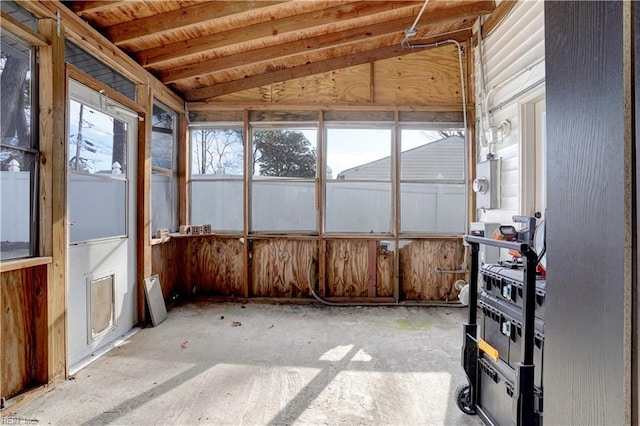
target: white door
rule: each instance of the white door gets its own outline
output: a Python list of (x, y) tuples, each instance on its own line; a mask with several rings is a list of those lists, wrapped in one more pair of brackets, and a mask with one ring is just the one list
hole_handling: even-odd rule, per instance
[(137, 118), (134, 113), (105, 96), (70, 79), (68, 109), (68, 218), (69, 222), (68, 245), (67, 299), (68, 303), (68, 358), (71, 369), (85, 358), (130, 330), (137, 320), (137, 293), (135, 283), (136, 264), (135, 245), (135, 183), (136, 154), (134, 139), (137, 134)]

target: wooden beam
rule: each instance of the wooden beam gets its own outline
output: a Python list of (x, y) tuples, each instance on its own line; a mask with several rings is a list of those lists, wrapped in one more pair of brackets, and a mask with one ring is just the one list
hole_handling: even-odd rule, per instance
[(138, 322), (143, 325), (146, 321), (144, 280), (150, 276), (152, 272), (151, 225), (151, 146), (153, 95), (151, 91), (145, 86), (138, 86), (137, 99), (145, 111), (145, 121), (138, 123), (137, 144), (137, 179), (136, 192), (137, 206), (136, 219), (137, 223), (136, 230), (137, 264), (136, 275)]
[(385, 16), (390, 10), (401, 11), (403, 7), (406, 11), (406, 16), (416, 16), (422, 2), (412, 2), (400, 3), (402, 7), (398, 7), (398, 2), (364, 1), (360, 1), (352, 3), (342, 4), (319, 11), (313, 11), (292, 16), (288, 16), (239, 28), (235, 28), (206, 36), (174, 43), (138, 52), (136, 57), (142, 66), (150, 66), (172, 61), (234, 44), (271, 38), (289, 33), (297, 33), (307, 30), (312, 27), (333, 24), (339, 19), (341, 23), (344, 23), (378, 14)]
[[(185, 98), (189, 101), (199, 101), (230, 93), (279, 82), (298, 78), (362, 64), (372, 61), (386, 59), (414, 53), (414, 50), (402, 48), (400, 44), (401, 35), (394, 44), (381, 48), (315, 62), (246, 77), (242, 79), (234, 80), (206, 87), (195, 89), (185, 92)], [(455, 32), (443, 35), (421, 38), (422, 43), (433, 43), (450, 39), (464, 41), (470, 37), (471, 29), (467, 28)]]
[(113, 89), (102, 82), (83, 72), (73, 65), (69, 64), (66, 64), (68, 77), (94, 90), (103, 94), (108, 98), (113, 100), (139, 113), (146, 113), (140, 104), (133, 101), (128, 97)]
[(0, 28), (1, 28), (10, 32), (29, 43), (35, 46), (45, 46), (49, 45), (49, 40), (39, 33), (34, 31), (7, 13), (0, 11)]
[(184, 225), (189, 224), (189, 193), (188, 189), (189, 167), (190, 162), (189, 131), (186, 113), (179, 113), (178, 136), (177, 176), (178, 186), (178, 213), (179, 225)]
[[(366, 103), (338, 103), (332, 104), (313, 102), (302, 103), (298, 102), (289, 102), (285, 104), (274, 104), (257, 101), (249, 103), (247, 102), (221, 102), (211, 101), (209, 102), (192, 102), (188, 103), (189, 113), (232, 111), (242, 111), (245, 109), (259, 111), (309, 111), (313, 110), (330, 111), (391, 111), (395, 110), (404, 111), (418, 111), (440, 113), (462, 112), (462, 106), (459, 104), (444, 106), (412, 105), (404, 105), (384, 103), (378, 103), (374, 104)], [(468, 105), (468, 109), (473, 109), (473, 105)]]
[(176, 30), (183, 29), (232, 15), (242, 13), (260, 8), (264, 8), (283, 3), (283, 1), (208, 1), (193, 6), (134, 20), (109, 27), (105, 29), (105, 34), (114, 44), (119, 45), (149, 36), (156, 37)]
[(83, 16), (99, 12), (103, 12), (107, 10), (134, 2), (134, 0), (107, 0), (105, 1), (92, 0), (88, 1), (75, 1), (71, 2), (70, 6), (71, 10), (79, 16)]
[(40, 248), (41, 254), (52, 257), (52, 263), (48, 266), (47, 291), (47, 366), (49, 382), (56, 382), (65, 378), (67, 374), (67, 331), (66, 302), (67, 232), (67, 185), (66, 176), (67, 150), (65, 131), (66, 91), (66, 81), (64, 51), (65, 29), (59, 29), (54, 20), (40, 20), (40, 32), (52, 42), (49, 46), (41, 47), (39, 53), (39, 133), (41, 157), (40, 162)]
[(502, 0), (499, 4), (482, 25), (482, 36), (483, 38), (487, 37), (508, 14), (513, 8), (516, 4), (517, 0)]
[(45, 265), (52, 263), (52, 256), (45, 256), (43, 257), (34, 257), (30, 258), (13, 260), (3, 261), (0, 264), (0, 273), (2, 273), (22, 269), (31, 268), (36, 266)]
[(89, 53), (137, 84), (147, 84), (151, 86), (155, 96), (172, 109), (182, 112), (184, 107), (183, 100), (112, 43), (96, 30), (91, 27), (79, 17), (57, 0), (38, 1), (16, 0), (17, 4), (40, 18), (50, 18), (56, 21), (56, 12), (60, 12), (60, 19), (66, 35), (70, 40)]
[[(226, 56), (218, 57), (186, 65), (182, 64), (176, 67), (160, 71), (157, 75), (164, 84), (168, 83), (239, 67), (249, 63), (267, 62), (271, 63), (279, 59), (309, 52), (340, 46), (356, 44), (364, 40), (372, 41), (377, 38), (393, 33), (401, 34), (403, 30), (411, 26), (416, 17), (410, 16), (403, 18), (380, 22), (374, 24), (354, 27), (345, 30), (283, 43)], [(489, 13), (494, 7), (493, 1), (453, 3), (457, 6), (436, 9), (432, 10), (417, 28), (449, 21), (478, 16), (484, 13)]]

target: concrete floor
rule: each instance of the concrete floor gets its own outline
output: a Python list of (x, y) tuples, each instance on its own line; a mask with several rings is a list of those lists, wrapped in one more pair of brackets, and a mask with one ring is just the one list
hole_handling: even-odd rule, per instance
[(168, 319), (157, 327), (143, 330), (15, 413), (12, 418), (36, 420), (41, 424), (69, 425), (74, 424), (157, 424), (270, 425), (288, 424), (311, 425), (476, 425), (481, 423), (477, 417), (464, 415), (457, 407), (453, 396), (456, 387), (465, 381), (460, 363), (461, 331), (467, 309), (407, 307), (331, 307), (312, 305), (219, 304), (199, 301), (170, 310)]

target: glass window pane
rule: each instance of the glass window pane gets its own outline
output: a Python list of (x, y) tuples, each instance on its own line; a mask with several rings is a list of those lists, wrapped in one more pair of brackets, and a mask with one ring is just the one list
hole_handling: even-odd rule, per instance
[(37, 164), (35, 155), (18, 150), (3, 147), (0, 152), (0, 158), (2, 162), (0, 173), (0, 191), (2, 198), (0, 205), (0, 259), (11, 259), (31, 256), (35, 255), (31, 246), (31, 237), (33, 210), (34, 206), (33, 199), (33, 177)]
[(126, 96), (130, 99), (136, 101), (136, 84), (108, 66), (67, 39), (65, 45), (65, 61), (73, 65), (84, 72), (113, 89)]
[(155, 104), (153, 106), (151, 144), (152, 166), (164, 169), (171, 171), (175, 171), (175, 160), (174, 147), (176, 143), (176, 114), (172, 111)]
[(68, 177), (69, 181), (68, 199), (69, 209), (69, 228), (70, 242), (72, 243), (101, 238), (126, 236), (126, 181), (124, 180), (80, 174), (70, 173)]
[(195, 128), (191, 130), (191, 175), (222, 175), (243, 176), (244, 148), (244, 130), (236, 128), (224, 128), (217, 129), (213, 128)]
[(328, 181), (326, 185), (326, 199), (325, 228), (326, 232), (339, 232), (348, 233), (352, 232), (377, 233), (392, 233), (392, 205), (391, 182), (360, 182)]
[(391, 177), (391, 164), (390, 160), (391, 150), (391, 129), (382, 129), (328, 128), (327, 133), (326, 174), (327, 179), (368, 180), (380, 180), (389, 181)]
[(309, 178), (316, 178), (316, 153), (317, 129), (270, 129), (268, 130), (255, 130), (253, 146), (253, 176), (259, 176)]
[(308, 178), (313, 179), (316, 175), (316, 149), (317, 131), (313, 129), (271, 129), (269, 130), (254, 130), (253, 135), (253, 176), (262, 176)]
[(69, 169), (75, 172), (126, 175), (126, 152), (127, 126), (125, 122), (71, 99), (69, 106), (69, 146), (68, 153)]
[(402, 180), (464, 180), (465, 172), (465, 156), (464, 137), (462, 132), (404, 129), (401, 132), (401, 140), (402, 152), (400, 162)]
[(464, 234), (466, 221), (465, 184), (402, 183), (400, 196), (401, 208), (401, 231), (406, 232), (426, 232)]
[(32, 148), (31, 133), (31, 118), (32, 112), (31, 105), (32, 99), (31, 80), (31, 50), (2, 32), (1, 38), (0, 67), (0, 91), (2, 98), (0, 130), (0, 142), (5, 145), (19, 146), (26, 148)]
[(155, 235), (157, 228), (166, 228), (172, 231), (176, 231), (178, 222), (177, 213), (177, 182), (175, 177), (152, 173), (151, 190), (151, 195), (152, 207), (151, 211), (152, 219), (152, 234)]
[(252, 185), (251, 199), (252, 203), (252, 225), (251, 230), (255, 232), (286, 231), (315, 232), (317, 227), (317, 218), (315, 208), (315, 182), (288, 181), (283, 179), (275, 181), (254, 181)]
[(228, 231), (243, 232), (244, 225), (243, 212), (243, 181), (234, 179), (220, 180), (203, 180), (195, 178), (191, 181), (190, 218), (191, 224), (199, 225), (206, 224), (212, 224), (212, 232)]

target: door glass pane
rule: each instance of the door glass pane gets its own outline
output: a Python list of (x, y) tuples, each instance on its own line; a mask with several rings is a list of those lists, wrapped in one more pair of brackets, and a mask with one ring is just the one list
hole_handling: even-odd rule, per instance
[(71, 99), (69, 107), (69, 145), (68, 156), (69, 170), (74, 172), (107, 174), (112, 175), (121, 175), (126, 174), (126, 157), (127, 123), (119, 119), (104, 113), (87, 105)]
[(70, 242), (74, 243), (96, 239), (123, 237), (127, 235), (127, 202), (128, 184), (126, 177), (128, 130), (130, 126), (127, 122), (103, 112), (97, 107), (69, 99), (69, 120), (68, 165), (69, 171), (68, 182), (69, 234)]
[(70, 173), (68, 179), (69, 192), (68, 196), (69, 214), (69, 228), (70, 242), (75, 243), (94, 239), (114, 237), (121, 237), (126, 235), (126, 181), (113, 179), (95, 177), (88, 175)]

